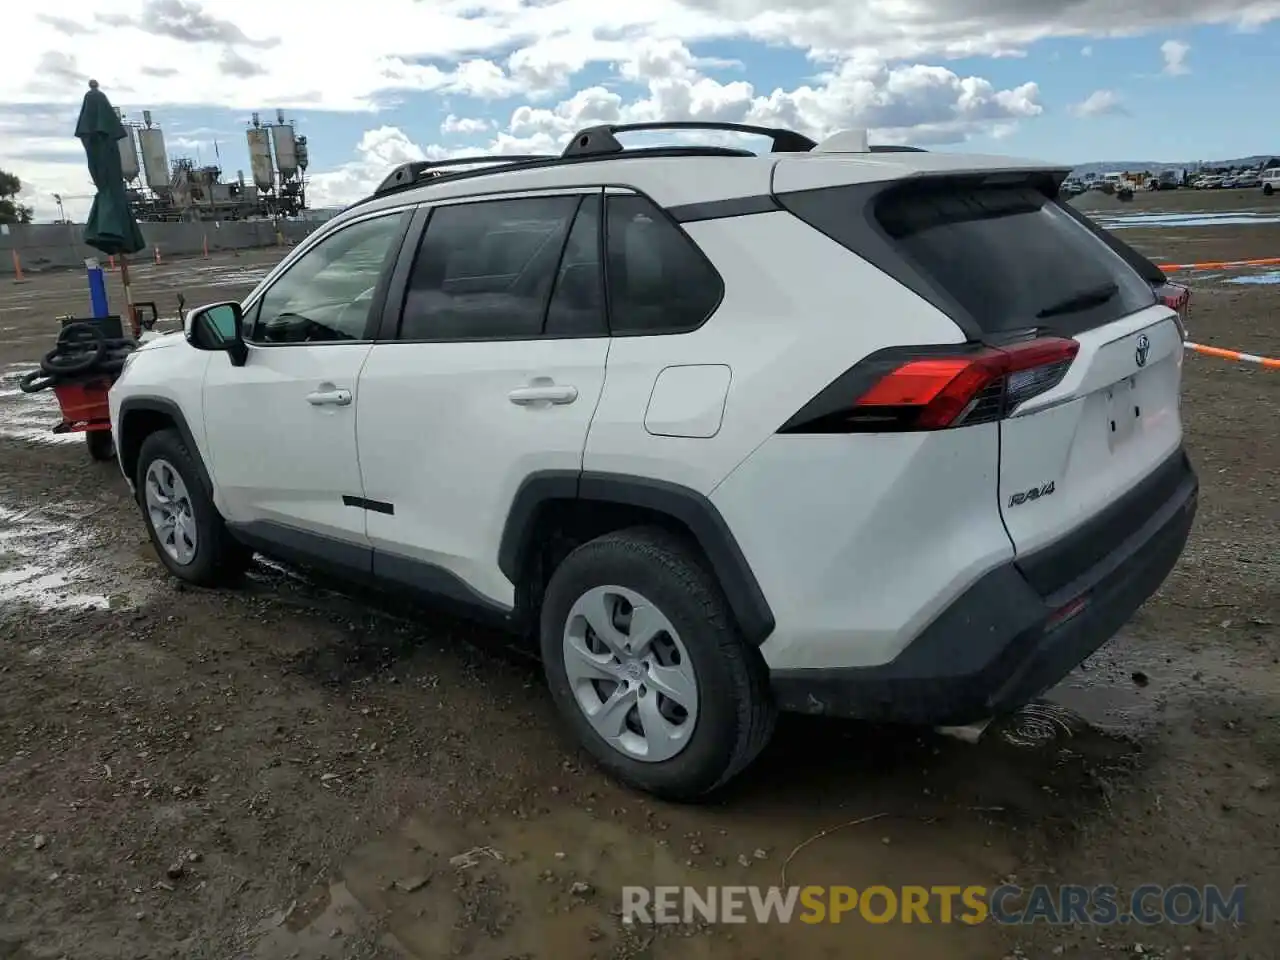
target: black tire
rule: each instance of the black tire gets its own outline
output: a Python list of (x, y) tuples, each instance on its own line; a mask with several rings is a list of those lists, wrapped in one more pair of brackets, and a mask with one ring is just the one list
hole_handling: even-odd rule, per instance
[(1263, 192), (1265, 196), (1272, 196), (1274, 193), (1274, 187), (1269, 183), (1264, 185)]
[(86, 445), (91, 458), (97, 461), (106, 461), (114, 459), (116, 452), (112, 432), (108, 430), (90, 430), (85, 432)]
[[(540, 629), (542, 659), (552, 697), (564, 721), (600, 766), (624, 783), (666, 799), (687, 802), (703, 799), (745, 769), (769, 742), (777, 715), (769, 690), (767, 670), (757, 651), (742, 639), (720, 589), (695, 550), (682, 539), (660, 528), (638, 527), (605, 535), (576, 548), (554, 571), (542, 602)], [(571, 689), (564, 663), (563, 638), (571, 607), (587, 590), (610, 584), (635, 591), (650, 600), (672, 623), (689, 655), (697, 679), (698, 715), (688, 743), (677, 755), (659, 762), (646, 762), (629, 757), (606, 742), (586, 719)]]
[[(200, 586), (219, 586), (235, 582), (246, 569), (252, 552), (232, 538), (203, 484), (193, 455), (187, 448), (176, 429), (163, 429), (148, 435), (141, 445), (135, 472), (135, 490), (144, 520), (158, 558), (175, 577)], [(165, 551), (146, 507), (145, 486), (148, 468), (157, 460), (167, 461), (181, 477), (194, 516), (197, 539), (195, 554), (190, 563), (180, 564)]]

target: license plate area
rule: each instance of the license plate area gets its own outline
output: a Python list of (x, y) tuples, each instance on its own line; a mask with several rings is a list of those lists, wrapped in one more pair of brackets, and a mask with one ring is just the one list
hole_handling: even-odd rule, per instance
[(1138, 431), (1143, 414), (1142, 405), (1142, 393), (1138, 381), (1142, 374), (1136, 374), (1116, 383), (1106, 389), (1104, 410), (1105, 414), (1104, 428), (1107, 436), (1109, 449), (1114, 452), (1127, 444)]

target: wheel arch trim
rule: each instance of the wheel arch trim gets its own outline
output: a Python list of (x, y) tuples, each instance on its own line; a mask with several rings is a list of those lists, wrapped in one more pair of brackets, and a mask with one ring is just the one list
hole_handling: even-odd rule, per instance
[(636, 507), (669, 517), (687, 529), (705, 554), (743, 635), (757, 647), (769, 637), (776, 625), (773, 612), (729, 526), (711, 501), (696, 491), (676, 483), (627, 475), (585, 471), (540, 471), (527, 477), (515, 494), (503, 528), (498, 553), (498, 566), (506, 577), (516, 584), (534, 543), (541, 511), (553, 501), (569, 500)]
[[(214, 487), (200, 448), (179, 405), (170, 399), (150, 396), (131, 396), (121, 402), (118, 417), (120, 437), (115, 438), (122, 468), (132, 483), (136, 469), (136, 460), (127, 470), (124, 461), (126, 444), (130, 442), (126, 427), (130, 414), (134, 412), (147, 412), (163, 414), (171, 420), (191, 454), (202, 486), (212, 500), (214, 493)], [(136, 447), (141, 448), (140, 442)]]

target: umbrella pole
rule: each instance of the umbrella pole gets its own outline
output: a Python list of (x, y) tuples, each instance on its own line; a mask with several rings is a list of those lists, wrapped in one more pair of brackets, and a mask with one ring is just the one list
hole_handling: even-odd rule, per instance
[(132, 337), (136, 340), (140, 337), (140, 327), (131, 289), (127, 255), (120, 253), (120, 274), (126, 302), (126, 315)]

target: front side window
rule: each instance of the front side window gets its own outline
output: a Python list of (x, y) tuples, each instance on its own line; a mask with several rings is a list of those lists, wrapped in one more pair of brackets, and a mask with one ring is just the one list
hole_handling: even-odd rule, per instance
[(322, 343), (364, 340), (377, 285), (396, 250), (408, 213), (400, 212), (345, 226), (321, 240), (276, 280), (259, 301), (247, 339), (259, 344)]
[(533, 339), (541, 336), (568, 236), (582, 198), (578, 196), (555, 196), (482, 201), (440, 207), (433, 210), (415, 259), (404, 303), (399, 339), (410, 341)]

